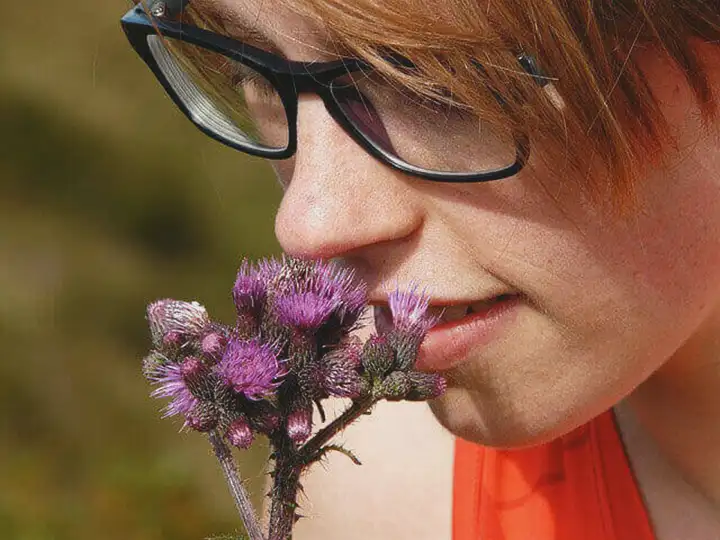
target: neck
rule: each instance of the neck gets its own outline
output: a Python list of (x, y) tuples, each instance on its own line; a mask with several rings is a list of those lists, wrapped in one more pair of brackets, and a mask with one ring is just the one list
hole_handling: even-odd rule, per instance
[[(631, 394), (623, 405), (636, 420), (637, 426), (654, 450), (682, 481), (709, 503), (716, 516), (720, 516), (720, 413), (720, 308), (698, 330), (669, 361)], [(628, 447), (628, 452), (633, 462), (633, 449)]]

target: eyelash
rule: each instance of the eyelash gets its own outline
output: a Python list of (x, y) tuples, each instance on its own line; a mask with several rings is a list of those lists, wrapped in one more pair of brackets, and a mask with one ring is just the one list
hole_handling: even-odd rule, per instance
[(274, 95), (275, 91), (271, 84), (262, 76), (253, 70), (240, 63), (234, 63), (232, 67), (232, 72), (230, 76), (230, 84), (233, 89), (241, 90), (246, 89), (250, 86), (254, 90), (259, 92), (262, 97), (266, 97)]

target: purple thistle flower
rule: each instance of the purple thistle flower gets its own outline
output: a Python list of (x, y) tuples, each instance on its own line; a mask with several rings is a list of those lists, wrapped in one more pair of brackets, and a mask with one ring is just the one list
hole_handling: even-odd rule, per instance
[(283, 267), (281, 262), (274, 258), (267, 258), (269, 259), (264, 259), (258, 262), (257, 269), (258, 267), (257, 273), (258, 277), (266, 284), (272, 284), (278, 277), (281, 273)]
[(246, 419), (242, 417), (237, 417), (229, 426), (226, 433), (226, 436), (229, 442), (234, 446), (241, 449), (248, 449), (251, 445), (254, 439), (254, 435)]
[(297, 445), (301, 444), (309, 438), (312, 432), (312, 409), (308, 407), (309, 408), (299, 408), (289, 414), (287, 421), (287, 432), (290, 439)]
[(428, 331), (438, 322), (438, 318), (430, 315), (427, 312), (429, 305), (429, 297), (424, 293), (417, 293), (417, 286), (413, 286), (407, 291), (403, 291), (397, 290), (390, 294), (388, 299), (390, 308), (392, 315), (394, 328), (400, 332), (408, 334), (417, 339), (423, 338)]
[(347, 321), (351, 324), (355, 322), (365, 307), (367, 296), (366, 286), (357, 280), (351, 270), (341, 268), (336, 263), (319, 261), (306, 261), (295, 259), (285, 259), (283, 268), (279, 276), (282, 280), (278, 285), (279, 294), (274, 303), (274, 309), (279, 321), (284, 324), (308, 330), (317, 330), (335, 313), (342, 323)]
[(342, 310), (346, 313), (358, 316), (366, 306), (367, 300), (367, 292), (366, 285), (357, 279), (353, 270), (341, 267), (336, 263), (319, 261), (316, 265), (315, 271), (310, 279), (312, 288), (334, 299)]
[(162, 346), (166, 338), (169, 340), (168, 344), (174, 344), (184, 336), (192, 338), (197, 337), (201, 334), (209, 322), (208, 314), (204, 307), (196, 302), (187, 302), (165, 299), (150, 304), (147, 309), (147, 316), (149, 323), (153, 342), (156, 347)]
[(275, 311), (280, 324), (306, 330), (316, 330), (325, 323), (337, 306), (336, 300), (312, 292), (291, 292), (275, 299)]
[(270, 344), (261, 343), (258, 339), (247, 340), (231, 339), (228, 344), (220, 361), (215, 367), (215, 371), (223, 382), (251, 400), (259, 400), (273, 393), (280, 383), (279, 379), (285, 375), (277, 355), (276, 347)]
[(233, 298), (238, 314), (243, 314), (258, 307), (264, 302), (267, 292), (267, 279), (262, 271), (258, 270), (246, 260), (243, 260), (237, 274), (235, 283), (233, 289)]
[(183, 376), (182, 368), (176, 364), (169, 363), (157, 367), (157, 375), (153, 377), (152, 382), (158, 386), (152, 393), (151, 396), (157, 398), (171, 398), (170, 403), (165, 407), (164, 411), (163, 418), (176, 415), (186, 416), (191, 413), (199, 403), (199, 401), (188, 388)]

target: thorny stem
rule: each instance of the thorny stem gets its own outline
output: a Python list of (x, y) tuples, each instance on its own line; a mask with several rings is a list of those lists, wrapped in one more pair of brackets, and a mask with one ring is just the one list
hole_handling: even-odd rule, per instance
[(271, 506), (269, 530), (269, 540), (288, 540), (292, 538), (292, 530), (297, 518), (297, 496), (300, 485), (300, 477), (302, 470), (302, 466), (297, 459), (298, 455), (291, 440), (285, 433), (279, 433), (270, 438), (275, 458), (275, 468), (273, 472), (273, 485), (271, 493), (272, 502)]
[(378, 400), (369, 396), (368, 398), (356, 401), (343, 413), (332, 422), (322, 429), (305, 444), (299, 451), (300, 457), (300, 461), (305, 467), (309, 464), (326, 443), (328, 443), (335, 435), (364, 414), (376, 404)]
[(300, 488), (300, 477), (304, 469), (310, 465), (318, 454), (329, 441), (339, 432), (370, 409), (378, 400), (371, 398), (367, 398), (353, 403), (346, 411), (320, 431), (297, 451), (286, 434), (279, 434), (271, 438), (275, 459), (275, 470), (273, 474), (272, 504), (271, 508), (269, 540), (288, 540), (292, 538), (292, 530), (297, 517), (297, 495)]
[(209, 433), (209, 439), (213, 447), (214, 452), (220, 464), (229, 487), (230, 491), (243, 523), (249, 536), (250, 540), (265, 540), (256, 514), (253, 506), (238, 474), (236, 464), (231, 452), (227, 445), (223, 441), (221, 436), (216, 430)]

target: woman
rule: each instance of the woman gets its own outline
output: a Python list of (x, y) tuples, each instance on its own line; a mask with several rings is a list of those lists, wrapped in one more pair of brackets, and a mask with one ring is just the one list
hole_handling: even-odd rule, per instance
[[(445, 321), (423, 343), (420, 364), (447, 375), (450, 389), (430, 406), (437, 420), (458, 439), (454, 472), (453, 539), (720, 539), (720, 192), (720, 133), (716, 98), (720, 85), (720, 3), (715, 1), (639, 0), (582, 2), (478, 0), (280, 0), (178, 0), (148, 4), (152, 22), (138, 10), (125, 17), (126, 33), (186, 114), (208, 134), (244, 152), (271, 158), (285, 194), (277, 216), (276, 234), (284, 250), (295, 256), (343, 259), (370, 283), (378, 325), (384, 319), (383, 292), (399, 283), (422, 282)], [(435, 508), (450, 509), (449, 491), (430, 495), (400, 528), (423, 525), (406, 538), (448, 538), (449, 525)], [(352, 520), (332, 537), (401, 538), (402, 532), (387, 533), (405, 496), (416, 497), (410, 479), (384, 509), (365, 520), (381, 524), (370, 532)], [(319, 512), (376, 512), (380, 494), (348, 492)], [(448, 445), (440, 441), (434, 479), (441, 484), (450, 474)], [(404, 448), (396, 464), (418, 463), (423, 449)]]

